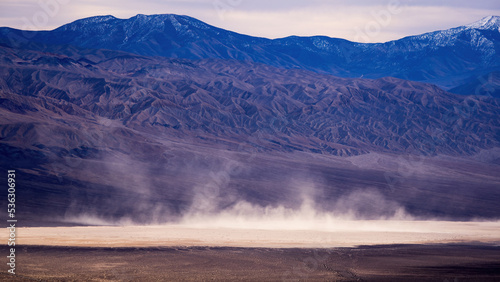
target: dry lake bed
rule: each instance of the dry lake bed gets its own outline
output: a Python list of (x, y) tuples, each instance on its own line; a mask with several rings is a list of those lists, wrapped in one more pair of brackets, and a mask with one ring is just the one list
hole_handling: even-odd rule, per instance
[[(0, 279), (12, 281), (500, 281), (500, 222), (396, 221), (344, 221), (320, 230), (302, 229), (277, 230), (272, 228), (250, 229), (235, 224), (233, 228), (225, 227), (209, 228), (202, 224), (146, 226), (29, 227), (17, 229), (16, 262), (16, 276), (8, 274), (6, 269), (2, 271)], [(1, 249), (7, 254), (7, 245)]]

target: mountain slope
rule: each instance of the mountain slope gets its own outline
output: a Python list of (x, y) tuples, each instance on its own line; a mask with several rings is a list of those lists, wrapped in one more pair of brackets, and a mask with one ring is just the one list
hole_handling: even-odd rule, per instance
[(110, 16), (93, 17), (76, 21), (51, 31), (35, 32), (21, 31), (4, 28), (0, 29), (0, 42), (12, 46), (26, 38), (31, 42), (38, 42), (46, 44), (67, 44), (86, 48), (119, 50), (147, 56), (158, 56), (195, 59), (209, 58), (232, 59), (262, 63), (277, 67), (298, 68), (345, 77), (356, 77), (379, 78), (389, 76), (418, 81), (425, 81), (435, 83), (446, 89), (458, 86), (462, 78), (471, 76), (470, 72), (485, 73), (500, 69), (500, 57), (498, 53), (500, 47), (499, 16), (488, 17), (469, 25), (447, 30), (433, 32), (384, 43), (370, 44), (355, 43), (340, 39), (321, 36), (305, 37), (290, 37), (273, 40), (242, 35), (211, 26), (188, 16), (168, 15), (138, 15), (129, 19), (120, 19)]
[[(72, 112), (87, 111), (99, 116), (119, 121), (129, 128), (170, 135), (212, 139), (237, 144), (256, 134), (259, 140), (251, 145), (266, 150), (290, 151), (301, 150), (338, 155), (354, 155), (370, 151), (429, 154), (442, 153), (454, 155), (469, 154), (500, 145), (499, 103), (496, 99), (462, 97), (447, 93), (432, 85), (387, 78), (378, 80), (346, 79), (299, 70), (283, 70), (260, 64), (215, 60), (190, 61), (143, 57), (117, 53), (72, 58), (58, 55), (5, 48), (1, 48), (3, 61), (0, 82), (3, 107), (32, 112), (39, 107), (30, 100), (51, 101)], [(99, 61), (91, 62), (99, 57)]]
[[(316, 210), (369, 219), (401, 215), (402, 210), (413, 216), (460, 220), (479, 218), (498, 218), (500, 139), (499, 100), (488, 97), (466, 97), (448, 93), (433, 85), (390, 78), (376, 79), (348, 79), (302, 70), (289, 70), (258, 63), (216, 59), (194, 60), (141, 56), (119, 51), (81, 49), (71, 46), (51, 46), (31, 45), (21, 49), (0, 46), (0, 168), (16, 169), (19, 179), (16, 195), (24, 225), (47, 225), (68, 222), (130, 222), (138, 224), (174, 222), (191, 213), (214, 214), (221, 211), (250, 205), (257, 210), (280, 206), (297, 209), (308, 199)], [(27, 47), (55, 50), (49, 53), (31, 50)]]
[(449, 92), (466, 95), (472, 93), (478, 95), (489, 96), (493, 97), (500, 98), (500, 71), (495, 71), (481, 75), (477, 75), (470, 77), (462, 82), (461, 85), (457, 86), (449, 91)]

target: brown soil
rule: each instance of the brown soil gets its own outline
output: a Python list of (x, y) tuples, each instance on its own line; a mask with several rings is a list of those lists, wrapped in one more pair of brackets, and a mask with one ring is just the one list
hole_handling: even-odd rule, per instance
[[(161, 247), (139, 248), (95, 248), (44, 246), (17, 246), (16, 275), (10, 275), (4, 269), (0, 275), (1, 281), (444, 281), (500, 281), (500, 247), (484, 245), (463, 245), (444, 244), (440, 245), (388, 245), (351, 248), (310, 249), (233, 248), (223, 247)], [(7, 253), (6, 246), (2, 246), (2, 253)]]

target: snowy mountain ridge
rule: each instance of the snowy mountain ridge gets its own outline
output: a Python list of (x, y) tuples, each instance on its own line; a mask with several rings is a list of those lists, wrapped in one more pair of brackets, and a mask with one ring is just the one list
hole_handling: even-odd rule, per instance
[(302, 69), (344, 77), (362, 77), (375, 79), (389, 76), (409, 80), (434, 83), (445, 89), (455, 88), (463, 84), (464, 79), (475, 76), (483, 76), (500, 69), (500, 57), (497, 50), (500, 50), (500, 16), (490, 16), (473, 23), (454, 28), (407, 37), (384, 43), (357, 43), (342, 39), (323, 36), (312, 36), (308, 37), (292, 36), (275, 39), (269, 39), (241, 34), (213, 26), (191, 17), (171, 14), (147, 15), (140, 14), (128, 19), (119, 19), (110, 15), (93, 17), (75, 21), (51, 31), (39, 32), (0, 28), (0, 43), (10, 44), (13, 38), (28, 36), (32, 42), (54, 45), (70, 45), (83, 48), (117, 50), (145, 56), (158, 56), (171, 58), (200, 59), (214, 58), (256, 62), (287, 69)]

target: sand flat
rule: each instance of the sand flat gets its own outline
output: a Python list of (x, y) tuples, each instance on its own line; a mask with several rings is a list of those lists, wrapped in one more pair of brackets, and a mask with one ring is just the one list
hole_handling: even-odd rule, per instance
[[(86, 247), (139, 247), (162, 246), (207, 246), (283, 248), (293, 247), (311, 248), (352, 247), (363, 245), (456, 243), (479, 242), (500, 245), (500, 222), (459, 222), (437, 221), (346, 221), (336, 225), (336, 228), (326, 228), (322, 230), (298, 229), (276, 230), (271, 228), (261, 229), (230, 228), (226, 227), (210, 228), (206, 226), (190, 225), (132, 226), (96, 226), (74, 227), (26, 227), (17, 229), (17, 245), (24, 245), (71, 246)], [(8, 229), (3, 229), (4, 236), (8, 236)]]

